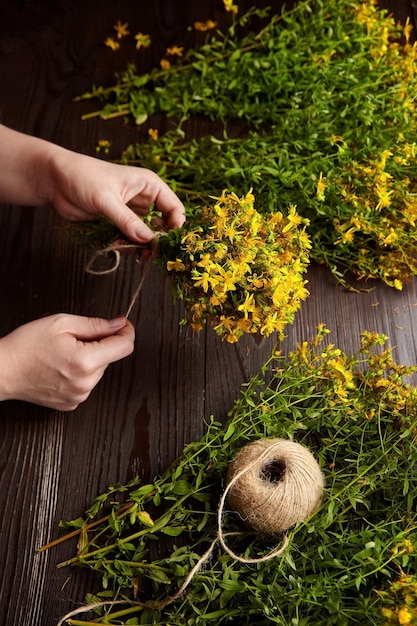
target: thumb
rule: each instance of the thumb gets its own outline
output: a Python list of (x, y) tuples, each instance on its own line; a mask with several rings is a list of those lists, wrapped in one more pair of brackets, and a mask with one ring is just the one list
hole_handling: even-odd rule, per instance
[(122, 316), (109, 320), (96, 317), (91, 317), (75, 316), (73, 327), (69, 332), (77, 339), (85, 341), (90, 341), (99, 340), (105, 337), (113, 335), (117, 333), (126, 326), (127, 322), (126, 318)]
[(141, 243), (146, 243), (152, 240), (154, 236), (153, 232), (138, 216), (135, 212), (122, 202), (119, 203), (107, 208), (106, 215), (120, 230), (129, 240)]

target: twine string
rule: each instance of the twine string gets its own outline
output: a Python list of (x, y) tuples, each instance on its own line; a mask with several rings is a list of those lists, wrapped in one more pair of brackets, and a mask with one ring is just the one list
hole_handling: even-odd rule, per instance
[(264, 562), (277, 556), (285, 550), (289, 541), (288, 536), (284, 534), (283, 538), (282, 545), (278, 547), (262, 557), (252, 558), (241, 557), (228, 546), (225, 541), (226, 536), (246, 534), (241, 532), (227, 533), (223, 533), (223, 524), (224, 510), (228, 494), (239, 480), (257, 464), (262, 462), (266, 457), (271, 455), (273, 450), (277, 448), (280, 444), (274, 444), (264, 450), (260, 456), (237, 472), (234, 476), (228, 483), (222, 495), (218, 509), (218, 513), (217, 517), (218, 523), (217, 539), (220, 543), (224, 551), (235, 560), (241, 563), (254, 564)]
[[(113, 242), (112, 244), (95, 252), (88, 262), (85, 268), (86, 272), (93, 275), (107, 275), (116, 271), (120, 265), (121, 257), (121, 251), (138, 250), (149, 248), (149, 244), (143, 245), (139, 244), (121, 243)], [(156, 233), (150, 244), (151, 254), (145, 260), (141, 260), (142, 266), (142, 273), (139, 283), (132, 296), (128, 307), (124, 317), (128, 318), (139, 296), (152, 262), (159, 255), (159, 238), (162, 233)], [(109, 268), (100, 270), (94, 268), (94, 264), (98, 258), (108, 256), (113, 254), (114, 260)]]
[[(95, 251), (85, 267), (86, 272), (93, 275), (106, 275), (115, 272), (119, 267), (121, 259), (121, 251), (134, 250), (139, 250), (145, 247), (145, 246), (138, 244), (119, 243), (115, 242), (106, 247)], [(94, 265), (97, 259), (101, 257), (105, 257), (113, 254), (114, 258), (113, 264), (109, 268), (100, 270), (94, 269)]]
[(252, 558), (241, 557), (228, 546), (225, 540), (226, 537), (236, 536), (240, 537), (255, 533), (251, 532), (239, 531), (223, 532), (223, 523), (225, 512), (226, 500), (229, 492), (241, 477), (249, 471), (258, 463), (271, 454), (271, 448), (277, 447), (277, 443), (264, 451), (261, 455), (248, 465), (242, 468), (228, 483), (221, 497), (217, 514), (217, 532), (215, 537), (208, 548), (191, 570), (181, 586), (175, 594), (164, 601), (157, 604), (155, 608), (162, 609), (179, 598), (194, 578), (203, 565), (211, 556), (214, 551), (216, 544), (220, 543), (224, 551), (236, 561), (246, 564), (254, 564), (264, 562), (276, 557), (284, 551), (288, 545), (289, 541), (288, 536), (284, 534), (282, 544), (278, 547), (262, 557)]
[(139, 295), (141, 291), (146, 278), (150, 268), (153, 261), (159, 254), (159, 239), (162, 233), (155, 233), (155, 235), (151, 242), (151, 252), (144, 262), (142, 260), (143, 266), (141, 278), (137, 287), (132, 297), (126, 313), (124, 317), (128, 318)]
[(110, 600), (106, 601), (95, 602), (85, 606), (80, 607), (69, 612), (61, 618), (57, 624), (57, 626), (62, 626), (71, 618), (91, 610), (111, 605), (112, 606), (123, 604), (128, 604), (132, 606), (143, 606), (143, 603), (138, 602), (131, 600)]

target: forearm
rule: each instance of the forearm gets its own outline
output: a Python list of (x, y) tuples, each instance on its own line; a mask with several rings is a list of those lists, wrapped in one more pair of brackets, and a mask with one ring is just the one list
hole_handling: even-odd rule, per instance
[(60, 151), (64, 153), (65, 149), (43, 140), (14, 131), (0, 124), (0, 201), (20, 205), (42, 206), (49, 204), (53, 193), (52, 166)]

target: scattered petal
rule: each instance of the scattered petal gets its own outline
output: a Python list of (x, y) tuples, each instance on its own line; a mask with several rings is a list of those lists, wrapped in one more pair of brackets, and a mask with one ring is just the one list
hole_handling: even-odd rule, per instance
[(129, 35), (131, 33), (127, 30), (128, 26), (128, 23), (126, 22), (122, 24), (120, 20), (117, 20), (117, 22), (113, 27), (116, 31), (117, 35), (117, 38), (120, 39), (125, 36)]
[(120, 44), (115, 39), (111, 37), (107, 37), (105, 41), (104, 40), (104, 45), (105, 45), (110, 48), (114, 51), (118, 50), (120, 48)]
[(135, 35), (136, 43), (136, 49), (144, 48), (149, 47), (151, 43), (151, 39), (150, 35), (139, 32)]
[(212, 20), (207, 20), (206, 22), (202, 22), (198, 21), (194, 22), (194, 26), (195, 30), (204, 32), (212, 29), (216, 28), (217, 24), (218, 23)]

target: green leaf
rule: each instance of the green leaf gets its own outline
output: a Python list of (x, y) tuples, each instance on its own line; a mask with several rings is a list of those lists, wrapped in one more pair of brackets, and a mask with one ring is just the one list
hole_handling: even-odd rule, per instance
[(148, 114), (146, 113), (141, 113), (135, 116), (135, 124), (139, 126), (140, 125), (144, 124), (146, 122), (148, 118)]
[(162, 530), (160, 531), (169, 536), (174, 536), (172, 537), (178, 536), (184, 531), (185, 527), (186, 526), (170, 527), (169, 526), (161, 529)]

